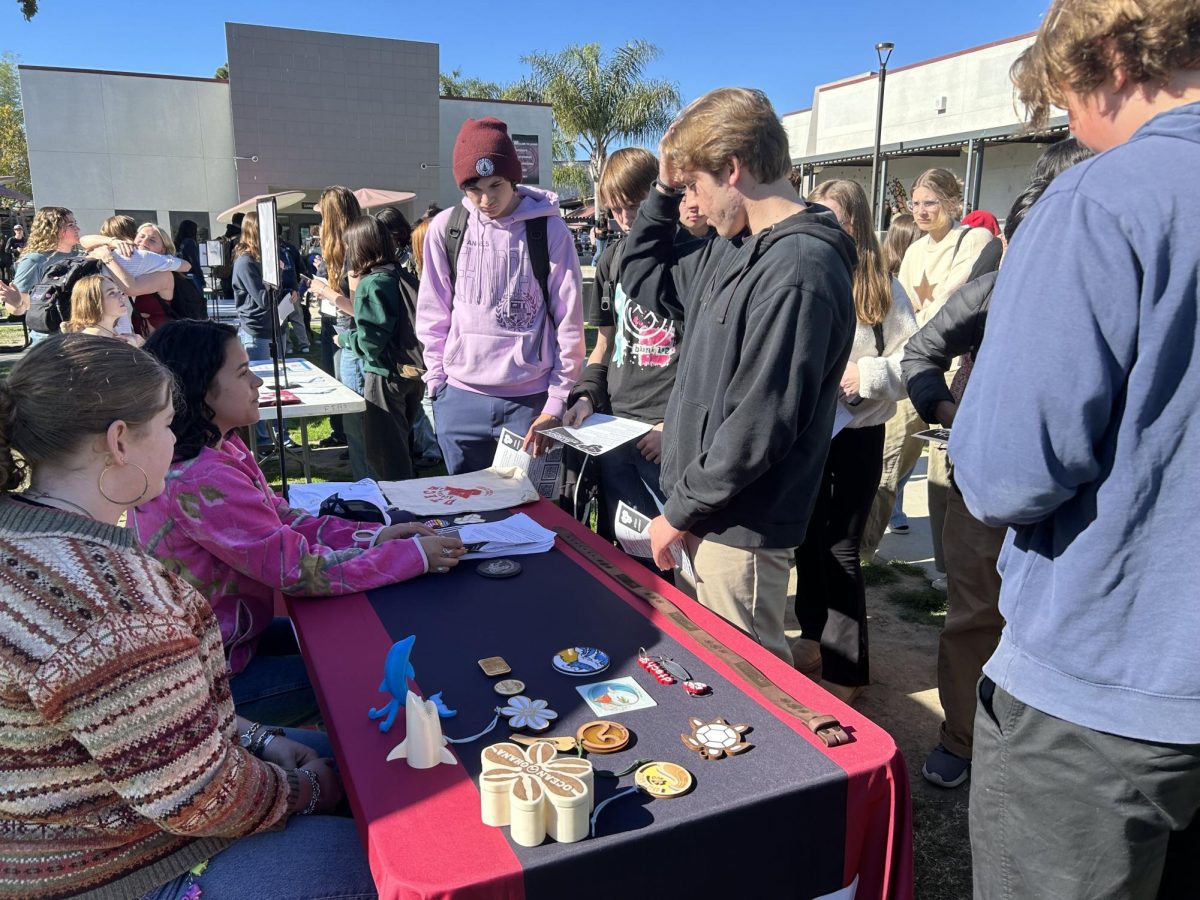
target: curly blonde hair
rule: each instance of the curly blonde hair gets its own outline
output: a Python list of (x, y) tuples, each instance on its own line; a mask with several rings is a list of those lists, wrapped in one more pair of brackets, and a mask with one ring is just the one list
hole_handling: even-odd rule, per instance
[(66, 221), (75, 215), (67, 208), (48, 206), (38, 210), (32, 221), (27, 242), (21, 253), (40, 252), (45, 253), (54, 252), (58, 247), (60, 233)]
[(1119, 69), (1133, 83), (1164, 87), (1175, 72), (1200, 69), (1200, 0), (1055, 0), (1041, 23), (1035, 42), (1016, 59), (1009, 72), (1032, 127), (1044, 126), (1052, 106), (1066, 107), (1065, 91), (1083, 95), (1094, 91)]

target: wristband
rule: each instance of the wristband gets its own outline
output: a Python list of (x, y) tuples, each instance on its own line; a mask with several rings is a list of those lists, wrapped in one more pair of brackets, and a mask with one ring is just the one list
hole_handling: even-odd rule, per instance
[(256, 733), (261, 727), (260, 723), (255, 722), (251, 724), (247, 730), (240, 735), (239, 742), (243, 749), (250, 750)]
[(309, 803), (304, 810), (299, 813), (301, 815), (311, 815), (315, 810), (320, 799), (321, 791), (317, 776), (311, 770), (305, 769), (300, 769), (299, 772), (307, 776), (311, 787), (311, 794)]
[(664, 183), (660, 180), (656, 178), (653, 183), (653, 187), (657, 188), (659, 192), (667, 196), (681, 198), (685, 192), (678, 188)]
[(266, 746), (274, 737), (286, 735), (284, 729), (276, 727), (261, 729), (258, 734), (252, 741), (249, 750), (255, 756), (261, 758)]

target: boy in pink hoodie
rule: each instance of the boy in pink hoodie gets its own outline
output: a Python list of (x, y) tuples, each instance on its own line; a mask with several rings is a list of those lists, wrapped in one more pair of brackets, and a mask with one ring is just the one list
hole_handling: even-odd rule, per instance
[[(425, 237), (424, 266), (418, 298), (416, 328), (424, 349), (426, 391), (433, 401), (438, 441), (450, 474), (480, 470), (491, 465), (501, 427), (526, 435), (526, 448), (540, 453), (546, 442), (536, 432), (561, 424), (569, 393), (581, 371), (584, 354), (580, 266), (570, 232), (560, 216), (555, 194), (519, 184), (523, 172), (505, 123), (490, 117), (466, 121), (457, 137), (453, 155), (453, 173), (465, 196), (462, 205), (468, 212), (452, 287), (445, 237), (454, 209), (443, 210), (432, 222)], [(550, 266), (547, 297), (543, 297), (530, 260), (525, 223), (545, 217)]]

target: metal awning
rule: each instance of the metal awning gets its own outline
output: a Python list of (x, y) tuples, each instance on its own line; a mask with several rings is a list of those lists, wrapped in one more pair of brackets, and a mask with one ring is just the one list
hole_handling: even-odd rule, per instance
[[(958, 156), (962, 147), (974, 140), (989, 144), (1018, 143), (1030, 143), (1053, 142), (1064, 136), (1068, 130), (1066, 115), (1052, 118), (1047, 127), (1034, 131), (1029, 131), (1023, 126), (1003, 126), (915, 141), (896, 142), (880, 145), (880, 158), (895, 158), (911, 156)], [(806, 167), (812, 166), (857, 165), (870, 166), (874, 155), (874, 147), (863, 147), (850, 150), (793, 159), (793, 166)]]

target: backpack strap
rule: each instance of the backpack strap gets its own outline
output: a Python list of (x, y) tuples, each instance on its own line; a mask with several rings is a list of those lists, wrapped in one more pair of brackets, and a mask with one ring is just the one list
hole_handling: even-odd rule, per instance
[(971, 231), (975, 229), (968, 227), (961, 231), (956, 243), (954, 251), (952, 255), (951, 264), (952, 264), (958, 253), (964, 240)]
[(549, 287), (550, 264), (548, 242), (547, 217), (539, 217), (526, 222), (526, 239), (528, 244), (530, 261), (534, 275), (541, 289), (547, 310), (548, 318), (551, 298)]
[(448, 221), (444, 238), (444, 245), (449, 265), (448, 272), (452, 294), (456, 286), (457, 263), (461, 249), (468, 221), (468, 211), (461, 203), (456, 205)]
[(872, 325), (878, 357), (883, 357), (885, 345), (883, 323), (876, 323)]

